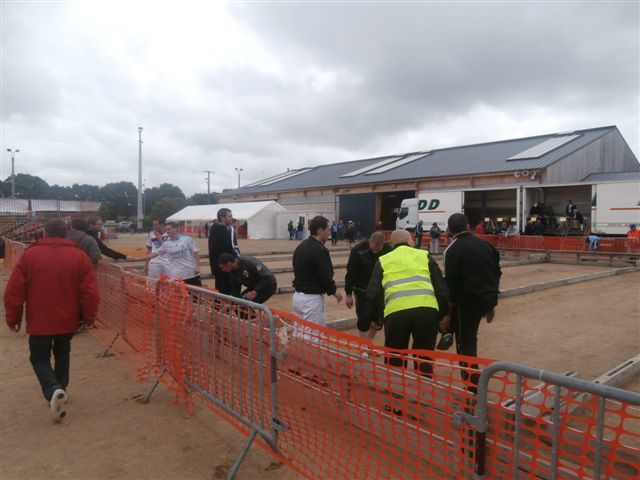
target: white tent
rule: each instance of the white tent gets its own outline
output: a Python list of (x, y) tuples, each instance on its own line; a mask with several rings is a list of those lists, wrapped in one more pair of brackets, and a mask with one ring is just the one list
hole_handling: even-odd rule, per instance
[(240, 222), (246, 222), (247, 234), (247, 239), (263, 239), (276, 237), (276, 214), (287, 210), (275, 201), (263, 201), (261, 202), (248, 202), (224, 204), (199, 205), (186, 207), (167, 218), (167, 221), (184, 222), (185, 226), (190, 227), (196, 226), (200, 224), (209, 223), (216, 219), (217, 211), (222, 208), (229, 208), (232, 212), (234, 218)]

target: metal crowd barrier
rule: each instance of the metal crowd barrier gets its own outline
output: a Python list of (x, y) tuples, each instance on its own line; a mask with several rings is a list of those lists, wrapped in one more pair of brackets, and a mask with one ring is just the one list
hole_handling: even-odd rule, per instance
[[(396, 351), (374, 346), (358, 338), (309, 323), (285, 312), (168, 279), (152, 280), (112, 264), (100, 264), (96, 270), (101, 296), (97, 328), (88, 330), (105, 345), (105, 352), (117, 353), (144, 380), (152, 380), (143, 401), (148, 401), (161, 381), (187, 406), (195, 396), (249, 437), (228, 475), (234, 477), (254, 440), (259, 440), (272, 454), (306, 478), (376, 479), (381, 478), (590, 478), (635, 479), (640, 478), (640, 394), (514, 364), (460, 356), (438, 351)], [(12, 269), (24, 247), (10, 241), (5, 269)], [(395, 357), (407, 362), (406, 368), (390, 367), (388, 360)], [(478, 386), (472, 383), (481, 372)]]

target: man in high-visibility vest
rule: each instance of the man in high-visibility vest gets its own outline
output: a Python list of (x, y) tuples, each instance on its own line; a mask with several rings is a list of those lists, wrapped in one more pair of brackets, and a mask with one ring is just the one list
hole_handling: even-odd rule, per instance
[[(426, 250), (413, 248), (410, 232), (404, 230), (396, 230), (391, 234), (390, 243), (395, 249), (377, 259), (367, 290), (372, 313), (384, 303), (385, 347), (402, 350), (409, 348), (409, 340), (413, 336), (413, 349), (433, 350), (435, 348), (439, 322), (448, 312), (448, 289), (438, 266)], [(415, 364), (422, 374), (431, 375), (433, 369), (429, 357), (421, 357)], [(389, 364), (396, 366), (406, 366), (406, 362), (399, 358), (389, 358)]]

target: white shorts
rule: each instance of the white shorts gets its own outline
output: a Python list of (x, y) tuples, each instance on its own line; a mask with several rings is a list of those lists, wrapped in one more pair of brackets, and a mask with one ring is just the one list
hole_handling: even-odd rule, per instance
[[(325, 313), (325, 304), (324, 296), (320, 294), (307, 294), (300, 292), (294, 292), (292, 300), (293, 313), (297, 316), (307, 321), (323, 326), (326, 324)], [(314, 342), (319, 342), (319, 334), (310, 327), (300, 326), (293, 331), (293, 336), (301, 338)]]
[(166, 274), (166, 272), (164, 268), (165, 264), (165, 262), (151, 262), (149, 263), (148, 272), (148, 277), (152, 278), (157, 279), (163, 274), (167, 275)]

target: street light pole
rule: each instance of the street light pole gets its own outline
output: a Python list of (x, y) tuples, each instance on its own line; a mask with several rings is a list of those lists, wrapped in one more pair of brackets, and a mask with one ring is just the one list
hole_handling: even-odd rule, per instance
[(11, 193), (11, 197), (15, 199), (15, 154), (20, 152), (19, 148), (14, 150), (10, 148), (6, 150), (11, 153), (11, 173), (12, 171), (11, 178), (12, 182)]
[(243, 168), (241, 168), (235, 167), (236, 172), (237, 170), (238, 176), (238, 188), (240, 188), (240, 181), (241, 173), (243, 170)]
[(139, 137), (139, 158), (138, 181), (138, 186), (137, 209), (137, 229), (142, 230), (143, 215), (142, 194), (142, 143), (143, 143), (141, 135), (142, 135), (143, 127), (138, 127)]
[(211, 174), (215, 174), (215, 172), (208, 170), (202, 172), (207, 173), (207, 193), (210, 197), (210, 178)]

